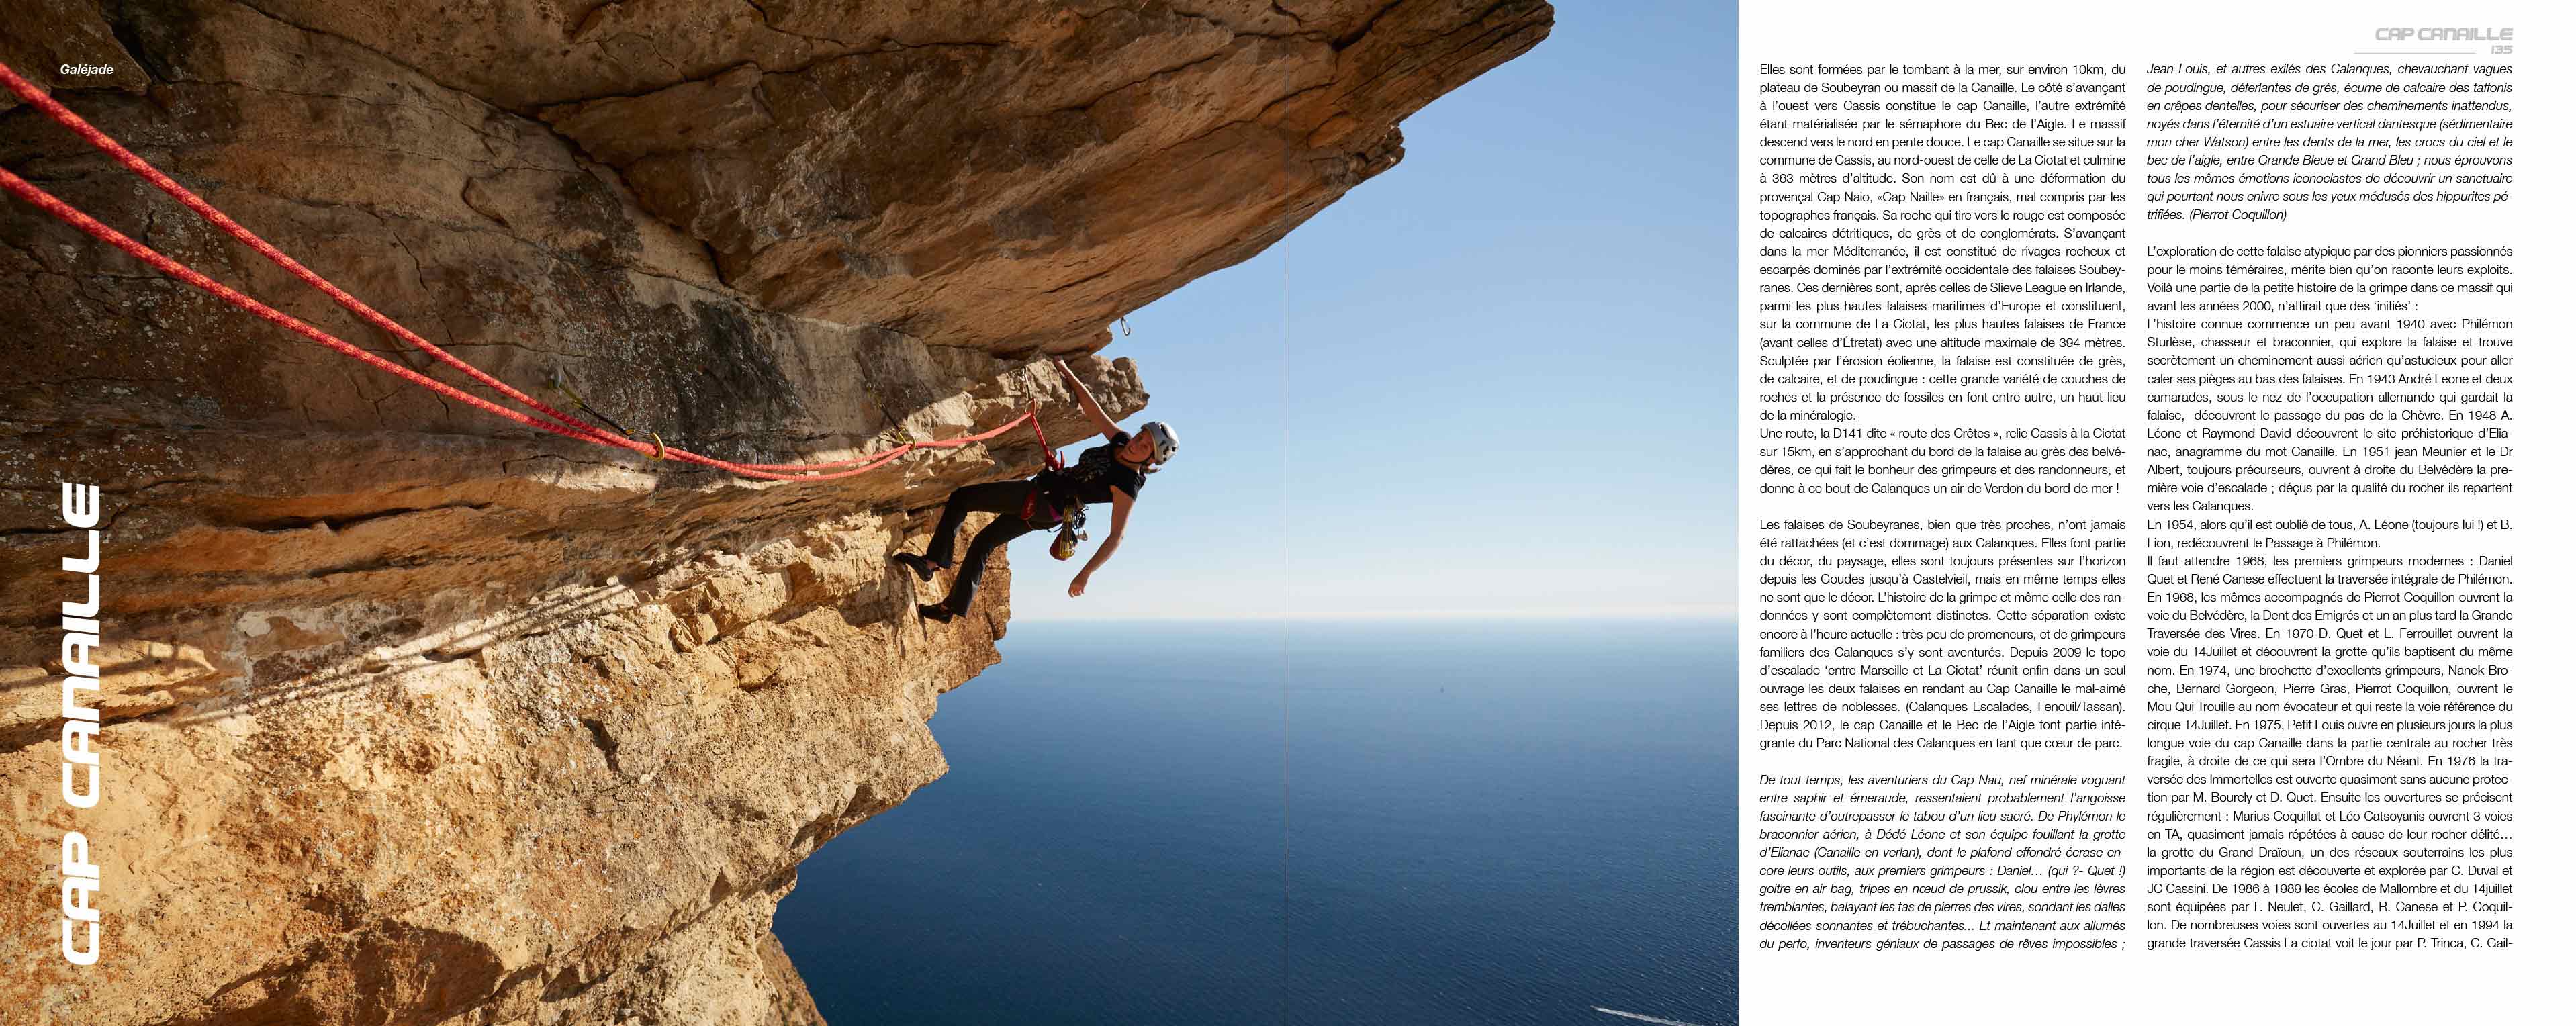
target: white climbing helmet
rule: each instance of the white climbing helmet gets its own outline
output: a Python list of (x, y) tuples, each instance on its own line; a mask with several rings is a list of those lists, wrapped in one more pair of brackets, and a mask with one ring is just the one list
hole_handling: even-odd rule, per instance
[(1139, 432), (1141, 436), (1151, 440), (1154, 450), (1154, 462), (1159, 464), (1171, 458), (1177, 452), (1177, 437), (1170, 425), (1157, 421), (1150, 421), (1140, 425)]

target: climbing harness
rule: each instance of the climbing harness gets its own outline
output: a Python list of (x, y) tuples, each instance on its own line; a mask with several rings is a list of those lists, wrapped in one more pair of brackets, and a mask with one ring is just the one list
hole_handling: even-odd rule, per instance
[[(1055, 498), (1048, 496), (1043, 487), (1032, 487), (1024, 501), (1020, 516), (1028, 523), (1041, 525), (1056, 524), (1061, 526), (1049, 549), (1050, 555), (1059, 561), (1068, 559), (1074, 554), (1078, 542), (1087, 539), (1087, 534), (1081, 533), (1086, 521), (1084, 506), (1079, 500), (1068, 497), (1067, 504), (1059, 506)], [(1032, 426), (1038, 437), (1048, 470), (1061, 471), (1064, 465), (1060, 455), (1046, 443), (1042, 430), (1033, 422)]]
[[(1086, 523), (1085, 505), (1076, 499), (1063, 506), (1056, 506), (1052, 500), (1040, 497), (1039, 490), (1032, 488), (1030, 497), (1024, 505), (1023, 519), (1038, 524), (1058, 524), (1058, 532), (1049, 547), (1050, 556), (1060, 561), (1069, 559), (1076, 552), (1078, 543), (1088, 537), (1083, 531)], [(1032, 515), (1035, 511), (1043, 509), (1049, 516), (1041, 521)]]
[[(916, 449), (949, 448), (989, 441), (1025, 424), (1038, 427), (1035, 407), (996, 427), (953, 439), (908, 441), (889, 450), (838, 461), (796, 464), (740, 464), (669, 446), (654, 432), (648, 445), (586, 405), (557, 379), (555, 384), (577, 407), (617, 429), (616, 435), (587, 424), (508, 385), (432, 343), (321, 277), (136, 155), (0, 62), (0, 84), (138, 177), (167, 194), (209, 223), (361, 318), (547, 420), (504, 407), (361, 348), (227, 286), (105, 225), (5, 168), (0, 168), (0, 188), (166, 275), (323, 346), (433, 392), (520, 424), (575, 440), (663, 459), (702, 465), (761, 480), (826, 481), (873, 471)], [(1049, 466), (1060, 465), (1051, 449), (1046, 450)]]

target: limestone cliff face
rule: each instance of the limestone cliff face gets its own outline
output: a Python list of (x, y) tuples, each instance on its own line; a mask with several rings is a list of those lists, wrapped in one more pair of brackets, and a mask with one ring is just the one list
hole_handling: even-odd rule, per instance
[[(1032, 472), (1039, 452), (1027, 435), (911, 457), (884, 472), (826, 484), (762, 484), (541, 435), (414, 389), (217, 304), (12, 201), (0, 225), (0, 770), (12, 795), (0, 1002), (41, 1024), (801, 1023), (819, 1020), (768, 926), (805, 855), (945, 770), (926, 724), (942, 694), (991, 664), (1009, 613), (1008, 567), (997, 566), (971, 618), (923, 625), (910, 576), (887, 568), (953, 486)], [(817, 461), (992, 426), (1035, 404), (1060, 445), (1088, 430), (1040, 355), (1067, 354), (1115, 414), (1143, 407), (1136, 367), (1095, 356), (1114, 318), (1261, 247), (1400, 156), (1399, 119), (1543, 38), (1551, 12), (1537, 2), (919, 3), (475, 0), (0, 0), (0, 56), (273, 242), (432, 340), (530, 392), (556, 377), (629, 428), (732, 460)], [(426, 371), (430, 361), (371, 331), (12, 100), (0, 105), (0, 163), (141, 239), (342, 336)], [(57, 564), (86, 543), (57, 519), (58, 481), (105, 489), (105, 804), (73, 811), (58, 800), (61, 601), (84, 598)], [(104, 864), (105, 957), (82, 970), (61, 961), (52, 864), (64, 829), (84, 830)]]

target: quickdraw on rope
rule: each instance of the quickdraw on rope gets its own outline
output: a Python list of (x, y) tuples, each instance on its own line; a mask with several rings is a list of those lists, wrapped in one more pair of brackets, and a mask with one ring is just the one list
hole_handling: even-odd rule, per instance
[(559, 371), (549, 370), (548, 384), (569, 400), (577, 410), (591, 416), (619, 434), (631, 438), (634, 433), (624, 428), (613, 419), (589, 405), (563, 381)]
[[(652, 445), (593, 427), (512, 387), (442, 349), (319, 276), (131, 152), (0, 62), (0, 84), (208, 222), (361, 318), (547, 419), (540, 419), (465, 392), (347, 342), (216, 281), (190, 267), (128, 237), (1, 167), (0, 188), (166, 275), (308, 339), (443, 396), (521, 424), (574, 440), (725, 470), (741, 476), (763, 480), (822, 481), (853, 476), (877, 469), (916, 449), (957, 447), (991, 440), (1025, 423), (1035, 429), (1039, 421), (1034, 408), (993, 429), (952, 439), (908, 442), (883, 452), (832, 462), (797, 464), (739, 464), (668, 446), (655, 433)], [(586, 412), (599, 417), (559, 382), (555, 386)], [(1060, 465), (1050, 447), (1046, 453), (1050, 467)]]

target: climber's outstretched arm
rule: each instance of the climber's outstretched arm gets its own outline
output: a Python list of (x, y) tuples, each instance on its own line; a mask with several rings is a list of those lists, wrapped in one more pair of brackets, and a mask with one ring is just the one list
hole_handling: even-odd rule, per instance
[(1120, 429), (1114, 420), (1109, 417), (1065, 361), (1059, 358), (1052, 361), (1057, 369), (1064, 375), (1081, 406), (1102, 437), (1106, 438), (1115, 435)]
[(1068, 588), (1068, 595), (1079, 597), (1086, 589), (1090, 575), (1109, 560), (1118, 547), (1123, 535), (1133, 503), (1133, 497), (1122, 489), (1113, 487), (1111, 491), (1113, 502), (1113, 514), (1110, 532)]

